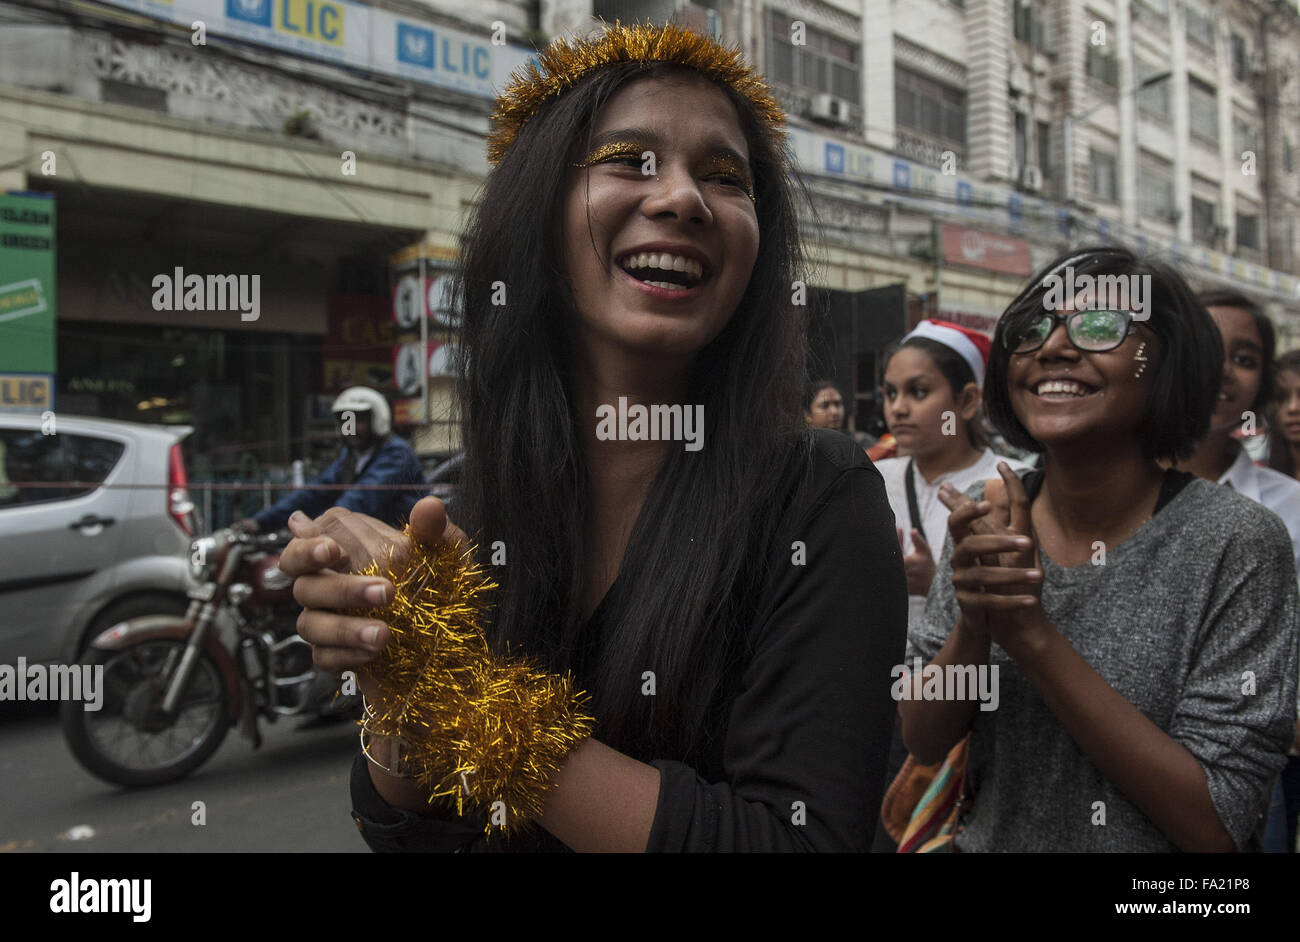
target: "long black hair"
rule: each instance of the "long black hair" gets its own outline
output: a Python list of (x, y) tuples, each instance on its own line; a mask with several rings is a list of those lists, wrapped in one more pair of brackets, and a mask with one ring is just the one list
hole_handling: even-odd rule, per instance
[[(636, 79), (683, 74), (678, 66), (623, 63), (599, 70), (544, 107), (527, 123), (483, 187), (461, 241), (462, 360), (459, 387), (466, 455), (458, 519), (477, 539), (486, 560), (492, 543), (503, 542), (508, 563), (492, 571), (502, 590), (489, 632), (497, 646), (538, 655), (553, 670), (574, 669), (592, 694), (599, 738), (634, 755), (688, 757), (716, 735), (727, 718), (713, 709), (764, 581), (787, 470), (810, 458), (811, 434), (804, 430), (800, 406), (807, 359), (807, 308), (793, 304), (792, 285), (805, 271), (794, 198), (804, 191), (746, 99), (719, 84), (735, 105), (749, 147), (760, 241), (751, 279), (736, 311), (720, 334), (697, 355), (690, 370), (686, 402), (704, 404), (706, 447), (696, 452), (672, 449), (654, 481), (630, 537), (618, 578), (599, 607), (600, 638), (584, 633), (584, 521), (589, 501), (589, 480), (573, 411), (567, 327), (576, 316), (565, 274), (561, 228), (565, 169), (591, 135), (599, 109), (616, 91)], [(645, 695), (645, 671), (654, 671), (655, 696)], [(501, 282), (508, 293), (506, 305), (492, 303)]]

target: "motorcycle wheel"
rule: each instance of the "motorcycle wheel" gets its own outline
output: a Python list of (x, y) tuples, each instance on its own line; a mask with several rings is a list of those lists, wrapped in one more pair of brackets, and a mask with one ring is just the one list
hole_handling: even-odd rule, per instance
[(79, 664), (102, 668), (102, 702), (100, 711), (84, 710), (85, 703), (65, 701), (61, 708), (61, 723), (65, 738), (75, 758), (91, 773), (111, 783), (133, 787), (151, 786), (181, 779), (204, 763), (218, 748), (228, 732), (227, 695), (220, 670), (207, 653), (201, 650), (176, 713), (168, 717), (160, 710), (166, 686), (180, 660), (186, 643), (172, 639), (147, 639), (122, 650), (88, 649)]

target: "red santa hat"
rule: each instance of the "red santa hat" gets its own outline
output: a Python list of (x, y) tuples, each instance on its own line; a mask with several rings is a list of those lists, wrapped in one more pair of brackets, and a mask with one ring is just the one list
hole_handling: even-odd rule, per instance
[(918, 337), (934, 341), (949, 347), (962, 356), (971, 368), (976, 384), (982, 388), (991, 346), (990, 339), (981, 332), (949, 322), (936, 320), (922, 320), (914, 330), (903, 338), (901, 344)]

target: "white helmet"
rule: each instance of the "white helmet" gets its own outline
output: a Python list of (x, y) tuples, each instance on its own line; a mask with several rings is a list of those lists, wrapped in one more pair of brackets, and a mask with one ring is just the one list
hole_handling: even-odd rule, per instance
[(330, 412), (336, 415), (344, 411), (367, 412), (371, 414), (371, 425), (374, 435), (383, 437), (391, 431), (391, 412), (385, 397), (375, 390), (361, 385), (344, 390), (334, 401)]

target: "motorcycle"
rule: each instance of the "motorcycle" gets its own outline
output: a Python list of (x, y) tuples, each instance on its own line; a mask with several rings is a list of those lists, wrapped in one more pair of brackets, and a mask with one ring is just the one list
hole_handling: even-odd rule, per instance
[(261, 535), (222, 530), (191, 542), (189, 607), (185, 616), (159, 615), (134, 618), (111, 627), (94, 638), (78, 663), (102, 670), (102, 708), (92, 712), (79, 702), (64, 702), (60, 719), (66, 741), (77, 760), (91, 773), (112, 783), (129, 786), (150, 786), (183, 778), (211, 757), (236, 723), (255, 749), (261, 746), (260, 718), (273, 723), (283, 716), (359, 716), (360, 696), (352, 691), (340, 692), (338, 679), (315, 668), (310, 645), (295, 633), (299, 608), (292, 596), (292, 580), (277, 568), (279, 554), (290, 538), (287, 533)]

